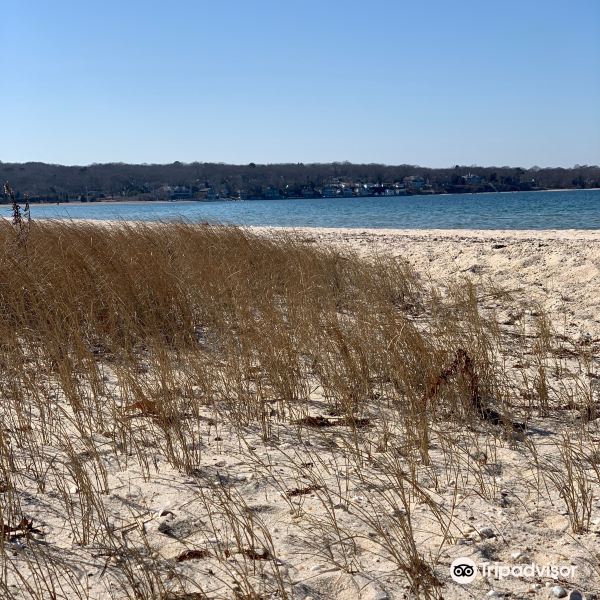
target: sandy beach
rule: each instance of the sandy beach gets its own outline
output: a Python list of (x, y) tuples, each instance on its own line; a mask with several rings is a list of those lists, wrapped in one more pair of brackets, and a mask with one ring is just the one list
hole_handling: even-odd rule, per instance
[(353, 250), (364, 256), (386, 253), (409, 262), (421, 275), (439, 283), (451, 278), (468, 277), (477, 282), (490, 282), (512, 292), (526, 302), (536, 301), (550, 314), (557, 327), (564, 328), (566, 333), (600, 337), (600, 230), (455, 230), (435, 229), (422, 230), (408, 229), (262, 228), (249, 228), (258, 232), (292, 231), (303, 239)]
[[(121, 228), (108, 221), (85, 221), (86, 228), (46, 222), (26, 240), (28, 268), (12, 277), (3, 300), (16, 314), (5, 322), (7, 340), (17, 316), (25, 324), (20, 331), (41, 347), (36, 361), (24, 364), (14, 337), (15, 373), (27, 372), (22, 395), (7, 387), (4, 410), (7, 441), (0, 449), (4, 493), (12, 493), (4, 558), (9, 574), (0, 591), (8, 598), (45, 598), (24, 588), (21, 576), (37, 581), (60, 581), (69, 594), (96, 599), (156, 598), (162, 600), (248, 599), (351, 600), (462, 600), (466, 598), (559, 599), (578, 589), (594, 600), (600, 587), (600, 500), (596, 491), (600, 477), (600, 315), (600, 231), (525, 231), (302, 229), (248, 228), (257, 238), (237, 229), (157, 225)], [(370, 276), (378, 270), (344, 256), (307, 252), (303, 245), (263, 244), (280, 233), (292, 233), (312, 248), (351, 250), (368, 259), (384, 254), (414, 266), (420, 286), (408, 275), (405, 288)], [(467, 588), (451, 579), (451, 565), (466, 558), (480, 565), (559, 567), (564, 571), (526, 576), (480, 576)], [(461, 301), (468, 286), (456, 286), (445, 307), (431, 299), (430, 292), (465, 277), (482, 286), (475, 313)], [(70, 353), (81, 358), (73, 364), (62, 348), (83, 328), (69, 317), (77, 310), (95, 336), (83, 337)], [(20, 304), (24, 276), (32, 273), (29, 289), (43, 318), (33, 321), (29, 307)], [(134, 352), (122, 353), (122, 327), (130, 327), (135, 339), (150, 340)], [(186, 339), (192, 323), (194, 345), (168, 350), (164, 340)], [(478, 380), (486, 390), (476, 397), (486, 410), (468, 408)], [(536, 318), (546, 310), (554, 329), (546, 334)], [(383, 273), (402, 280), (402, 270), (389, 260)], [(279, 315), (284, 293), (293, 310)], [(14, 246), (7, 245), (5, 263), (12, 265)], [(345, 278), (345, 268), (355, 269), (356, 278)], [(473, 362), (455, 349), (467, 347)], [(479, 307), (489, 318), (479, 322)]]

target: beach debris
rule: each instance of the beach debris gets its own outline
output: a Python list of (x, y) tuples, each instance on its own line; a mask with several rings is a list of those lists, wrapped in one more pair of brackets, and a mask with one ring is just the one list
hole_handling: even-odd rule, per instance
[(558, 585), (551, 588), (551, 593), (553, 597), (558, 598), (563, 598), (567, 596), (567, 592), (565, 588), (561, 586)]
[(466, 377), (469, 381), (470, 391), (470, 402), (476, 413), (479, 417), (495, 425), (505, 424), (510, 425), (513, 429), (523, 431), (526, 429), (525, 424), (512, 421), (502, 415), (494, 409), (485, 405), (483, 400), (479, 393), (478, 376), (474, 367), (472, 359), (464, 349), (459, 348), (452, 363), (440, 373), (436, 380), (423, 397), (423, 402), (427, 405), (437, 394), (439, 390), (444, 384), (448, 383), (450, 379), (459, 373)]
[(355, 428), (363, 428), (368, 426), (371, 422), (369, 418), (359, 418), (352, 416), (348, 416), (336, 421), (338, 422), (334, 421), (334, 424), (339, 425), (349, 426)]
[(490, 539), (496, 537), (496, 534), (491, 527), (482, 527), (478, 532), (481, 538), (484, 539)]
[(318, 490), (322, 489), (322, 485), (311, 485), (304, 488), (295, 488), (286, 490), (285, 495), (289, 498), (298, 496), (302, 495), (306, 495)]
[(197, 531), (202, 524), (198, 519), (197, 521), (181, 518), (176, 518), (169, 521), (167, 520), (163, 521), (158, 527), (159, 532), (165, 535), (176, 539), (187, 538)]
[(329, 418), (322, 415), (315, 416), (310, 415), (294, 421), (291, 424), (304, 425), (310, 427), (320, 427), (318, 428), (337, 426), (348, 426), (358, 428), (362, 428), (368, 426), (370, 423), (370, 419), (366, 418), (358, 418), (353, 416), (349, 416), (338, 418)]
[(44, 535), (43, 531), (33, 526), (33, 520), (23, 517), (19, 523), (19, 524), (13, 527), (5, 524), (1, 519), (0, 522), (0, 537), (13, 540), (33, 534)]
[(210, 552), (206, 549), (193, 549), (191, 550), (187, 550), (178, 555), (176, 559), (178, 562), (182, 562), (192, 560), (204, 559), (210, 557)]
[(302, 418), (294, 420), (292, 424), (309, 426), (310, 427), (329, 427), (333, 425), (332, 421), (326, 417), (322, 416), (315, 416), (309, 415)]
[(270, 551), (266, 548), (262, 547), (257, 549), (247, 549), (244, 553), (249, 557), (255, 559), (265, 560), (270, 558)]
[(269, 550), (263, 547), (257, 548), (245, 548), (232, 552), (226, 549), (224, 553), (225, 557), (229, 557), (235, 554), (242, 554), (249, 558), (253, 560), (268, 560), (273, 558)]

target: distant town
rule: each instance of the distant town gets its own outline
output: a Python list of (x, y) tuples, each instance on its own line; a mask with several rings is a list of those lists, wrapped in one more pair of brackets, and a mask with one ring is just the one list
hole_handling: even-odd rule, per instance
[(20, 199), (27, 196), (30, 202), (46, 203), (116, 201), (219, 201), (271, 200), (301, 198), (360, 198), (442, 194), (527, 191), (554, 189), (583, 189), (600, 187), (600, 166), (577, 166), (570, 168), (468, 167), (457, 165), (453, 168), (435, 169), (409, 165), (391, 166), (386, 165), (341, 163), (315, 164), (231, 165), (216, 163), (173, 163), (166, 165), (129, 165), (120, 163), (98, 164), (86, 166), (65, 166), (40, 163), (0, 163), (0, 180), (9, 181)]
[[(151, 200), (198, 200), (205, 201), (228, 200), (274, 200), (288, 198), (340, 198), (417, 195), (447, 193), (470, 193), (502, 191), (503, 185), (488, 181), (478, 175), (469, 173), (460, 177), (457, 182), (444, 186), (435, 186), (426, 178), (416, 175), (404, 177), (401, 181), (389, 182), (365, 183), (335, 178), (321, 186), (305, 185), (301, 187), (286, 185), (280, 187), (271, 185), (252, 189), (239, 189), (233, 190), (227, 186), (215, 186), (208, 184), (201, 188), (194, 186), (176, 186), (164, 185), (154, 190), (148, 191)], [(518, 184), (518, 190), (534, 190), (541, 189), (536, 185), (535, 179)], [(87, 192), (85, 199), (89, 201), (103, 199), (100, 192)]]

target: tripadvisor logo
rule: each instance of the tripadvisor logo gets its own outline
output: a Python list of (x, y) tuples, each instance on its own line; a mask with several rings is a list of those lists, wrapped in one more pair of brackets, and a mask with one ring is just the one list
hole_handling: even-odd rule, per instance
[(477, 577), (478, 571), (476, 563), (471, 559), (467, 557), (459, 557), (453, 561), (450, 567), (450, 574), (452, 579), (459, 584), (467, 584), (472, 582)]
[(479, 572), (484, 577), (489, 577), (502, 580), (509, 577), (518, 578), (526, 578), (543, 577), (555, 579), (559, 577), (564, 578), (572, 578), (575, 574), (577, 567), (576, 565), (539, 565), (534, 563), (513, 565), (505, 564), (501, 564), (481, 563), (478, 568), (477, 564), (470, 558), (466, 557), (459, 557), (453, 561), (450, 567), (450, 576), (456, 583), (463, 584), (468, 584), (474, 581)]

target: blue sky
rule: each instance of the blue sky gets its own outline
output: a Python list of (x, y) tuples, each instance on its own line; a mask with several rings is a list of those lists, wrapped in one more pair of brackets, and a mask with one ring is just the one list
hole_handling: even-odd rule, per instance
[(445, 1), (339, 0), (194, 0), (1, 0), (0, 7), (2, 30), (0, 53), (0, 161), (40, 160), (54, 163), (212, 161), (239, 163), (354, 161), (448, 166), (453, 164), (566, 166), (600, 163), (600, 3), (596, 0)]

